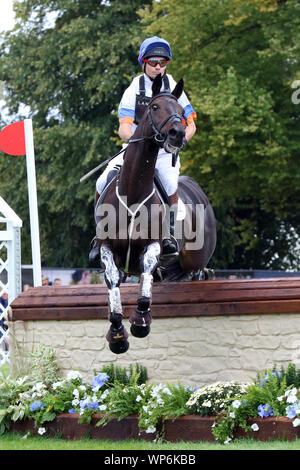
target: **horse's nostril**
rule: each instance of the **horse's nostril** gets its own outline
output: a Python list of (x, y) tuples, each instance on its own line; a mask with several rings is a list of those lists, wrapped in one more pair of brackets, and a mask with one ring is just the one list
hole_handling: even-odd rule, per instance
[(173, 128), (172, 127), (169, 131), (169, 135), (172, 137), (178, 136), (177, 135), (177, 130)]

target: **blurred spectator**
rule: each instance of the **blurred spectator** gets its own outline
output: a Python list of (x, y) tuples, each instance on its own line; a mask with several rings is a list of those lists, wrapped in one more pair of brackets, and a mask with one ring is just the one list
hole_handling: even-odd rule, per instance
[(0, 303), (3, 307), (3, 309), (1, 309), (0, 310), (4, 310), (6, 307), (7, 309), (8, 303), (8, 294), (7, 292), (3, 292), (3, 293), (0, 298)]
[[(4, 313), (5, 310), (8, 306), (8, 296), (7, 292), (4, 292), (0, 298), (0, 315), (2, 315), (0, 321), (0, 326), (5, 332), (8, 328), (7, 321), (7, 315), (8, 314)], [(8, 339), (9, 338), (5, 337), (4, 341), (2, 341), (0, 346), (2, 350), (7, 350), (8, 348)], [(3, 333), (0, 328), (0, 339), (2, 338), (3, 334)]]
[(30, 289), (31, 286), (29, 284), (25, 284), (23, 288), (23, 292), (29, 291), (27, 290)]
[(72, 275), (71, 274), (72, 279), (70, 283), (71, 284), (82, 284), (82, 278), (83, 272), (82, 274), (82, 269), (76, 269)]
[(49, 280), (50, 279), (46, 276), (43, 276), (42, 279), (42, 286), (48, 286), (50, 285)]
[(53, 285), (56, 286), (62, 286), (62, 282), (60, 278), (55, 278), (54, 281)]

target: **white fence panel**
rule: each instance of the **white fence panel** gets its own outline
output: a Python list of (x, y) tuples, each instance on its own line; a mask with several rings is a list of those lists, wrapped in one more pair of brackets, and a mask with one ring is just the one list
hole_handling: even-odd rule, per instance
[(22, 221), (4, 200), (0, 195), (0, 365), (9, 362), (9, 329), (6, 323), (8, 315), (9, 306), (14, 299), (20, 294), (22, 289), (21, 274), (21, 233)]

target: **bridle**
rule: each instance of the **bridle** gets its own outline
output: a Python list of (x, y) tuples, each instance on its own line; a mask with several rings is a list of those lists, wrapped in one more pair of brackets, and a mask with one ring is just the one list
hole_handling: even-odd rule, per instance
[(178, 102), (178, 100), (175, 96), (168, 92), (162, 92), (152, 97), (148, 104), (147, 111), (147, 117), (154, 134), (150, 136), (144, 136), (140, 138), (134, 139), (129, 139), (127, 143), (132, 143), (139, 142), (145, 140), (149, 140), (154, 138), (157, 143), (159, 147), (163, 148), (168, 134), (162, 133), (163, 128), (169, 121), (174, 122), (178, 121), (182, 123), (182, 119), (186, 119), (184, 115), (179, 115), (178, 113), (172, 114), (165, 119), (163, 121), (160, 125), (155, 124), (153, 117), (151, 113), (151, 106), (154, 101), (158, 98), (162, 96), (171, 98)]

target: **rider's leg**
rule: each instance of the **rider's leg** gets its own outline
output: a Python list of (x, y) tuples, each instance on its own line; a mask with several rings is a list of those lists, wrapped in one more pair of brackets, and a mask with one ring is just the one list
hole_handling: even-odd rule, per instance
[(172, 158), (171, 154), (166, 153), (162, 150), (160, 150), (156, 166), (162, 183), (167, 193), (169, 200), (169, 209), (170, 207), (169, 216), (170, 217), (169, 224), (169, 228), (163, 236), (163, 248), (162, 255), (175, 255), (178, 251), (178, 245), (174, 236), (176, 219), (178, 208), (178, 181), (180, 169), (180, 162), (179, 155), (174, 168), (172, 165)]
[(169, 224), (169, 228), (170, 234), (163, 239), (163, 255), (174, 255), (178, 253), (178, 244), (175, 237), (175, 225), (177, 216), (178, 208), (178, 189), (173, 194), (169, 196), (169, 206), (170, 210), (169, 215), (170, 219)]
[[(92, 241), (91, 243), (92, 245), (89, 255), (89, 261), (95, 262), (98, 261), (100, 262), (100, 248), (99, 239), (95, 236)], [(97, 190), (97, 185), (96, 188), (94, 200), (94, 209), (96, 206), (96, 204), (100, 196), (100, 194)]]

